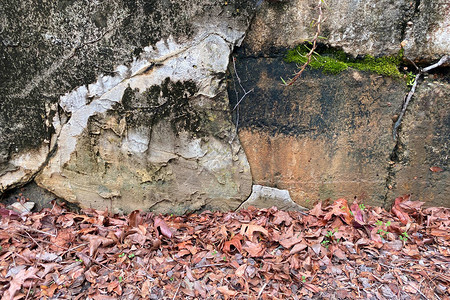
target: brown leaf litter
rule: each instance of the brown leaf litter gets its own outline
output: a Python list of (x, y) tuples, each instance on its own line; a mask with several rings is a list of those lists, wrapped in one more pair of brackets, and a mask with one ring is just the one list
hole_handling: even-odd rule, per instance
[(321, 202), (307, 213), (281, 211), (276, 208), (264, 209), (249, 208), (238, 212), (205, 212), (180, 216), (157, 215), (135, 211), (128, 216), (113, 215), (105, 211), (87, 209), (81, 214), (71, 212), (56, 204), (52, 208), (34, 212), (17, 213), (0, 205), (0, 294), (2, 300), (21, 299), (272, 299), (450, 299), (450, 208), (422, 208), (423, 202), (411, 201), (410, 195), (397, 198), (391, 212), (356, 202), (349, 205), (345, 199), (339, 199), (327, 207)]

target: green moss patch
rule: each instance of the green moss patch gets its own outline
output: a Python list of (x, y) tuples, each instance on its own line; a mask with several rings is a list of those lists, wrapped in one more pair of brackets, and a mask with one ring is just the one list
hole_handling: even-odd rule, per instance
[[(309, 66), (314, 69), (320, 69), (327, 74), (338, 74), (350, 68), (348, 67), (360, 70), (373, 72), (382, 75), (397, 78), (403, 77), (403, 74), (399, 70), (399, 66), (402, 61), (403, 51), (399, 51), (397, 55), (380, 57), (376, 58), (367, 54), (364, 58), (353, 58), (347, 55), (344, 51), (326, 47), (318, 47), (312, 56)], [(310, 51), (310, 45), (302, 44), (288, 51), (284, 61), (289, 62), (293, 62), (302, 65), (307, 62), (307, 55)]]

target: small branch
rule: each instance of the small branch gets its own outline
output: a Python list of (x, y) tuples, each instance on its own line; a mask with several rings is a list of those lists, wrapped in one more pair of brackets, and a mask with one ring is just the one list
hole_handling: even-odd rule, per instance
[(270, 279), (268, 282), (267, 280), (261, 288), (258, 294), (257, 299), (261, 299), (260, 298), (265, 288), (268, 284), (270, 281)]
[(26, 231), (30, 231), (40, 233), (46, 235), (53, 236), (51, 237), (56, 237), (56, 235), (43, 231), (39, 230), (36, 229), (28, 226), (22, 225), (18, 225), (17, 227), (22, 230)]
[(180, 282), (176, 291), (172, 299), (175, 300), (181, 286), (182, 282), (180, 279)]
[(195, 269), (207, 267), (221, 266), (225, 264), (222, 263), (219, 263), (215, 264), (209, 264), (198, 266), (194, 266), (190, 269)]
[(319, 14), (316, 25), (316, 32), (312, 41), (312, 47), (308, 54), (306, 55), (307, 57), (307, 62), (303, 64), (299, 72), (298, 71), (295, 75), (287, 85), (290, 86), (299, 78), (311, 61), (313, 53), (314, 53), (317, 46), (317, 40), (319, 37), (321, 30), (321, 25), (325, 20), (327, 18), (323, 18), (323, 13), (322, 8), (323, 0), (319, 0), (318, 7)]
[(393, 137), (394, 141), (397, 141), (398, 136), (397, 132), (398, 128), (401, 124), (402, 119), (406, 111), (407, 107), (415, 92), (416, 87), (419, 79), (422, 74), (427, 72), (442, 65), (448, 61), (450, 61), (450, 56), (446, 55), (445, 55), (436, 63), (425, 68), (421, 70), (419, 68), (419, 72), (415, 77), (415, 79), (410, 91), (409, 92), (403, 105), (402, 110), (397, 120), (394, 125), (393, 132)]

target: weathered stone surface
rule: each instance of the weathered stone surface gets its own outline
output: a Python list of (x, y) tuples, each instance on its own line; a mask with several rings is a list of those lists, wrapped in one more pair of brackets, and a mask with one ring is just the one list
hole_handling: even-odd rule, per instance
[[(450, 52), (450, 4), (445, 0), (417, 1), (401, 0), (397, 1), (383, 0), (356, 1), (348, 0), (327, 0), (323, 15), (327, 18), (322, 27), (321, 35), (327, 38), (319, 41), (335, 47), (342, 47), (344, 51), (355, 56), (369, 54), (375, 56), (395, 54), (400, 50), (400, 43), (406, 39), (405, 53), (409, 58), (420, 61), (432, 61)], [(292, 47), (312, 38), (315, 32), (315, 27), (311, 25), (313, 20), (317, 19), (317, 13), (316, 7), (319, 0), (294, 0), (281, 2), (271, 1), (264, 1), (257, 13), (245, 42), (248, 53), (269, 53), (271, 48)]]
[[(235, 209), (251, 192), (251, 179), (248, 163), (233, 130), (228, 109), (228, 100), (223, 79), (233, 47), (242, 41), (254, 8), (252, 3), (232, 3), (228, 5), (214, 1), (136, 1), (101, 2), (63, 1), (40, 5), (25, 1), (2, 5), (1, 14), (8, 26), (2, 29), (2, 68), (1, 105), (2, 151), (2, 173), (0, 179), (2, 191), (27, 181), (42, 168), (35, 182), (61, 197), (89, 206), (127, 212), (136, 209), (181, 213), (202, 208)], [(22, 157), (45, 146), (38, 157), (26, 165)], [(16, 109), (22, 104), (32, 112), (22, 113)]]
[[(419, 88), (409, 106), (402, 123), (402, 128), (399, 139), (399, 146), (392, 157), (394, 163), (391, 170), (391, 182), (392, 190), (390, 190), (388, 199), (392, 202), (397, 196), (405, 194), (412, 194), (412, 200), (424, 201), (431, 205), (450, 207), (450, 172), (448, 162), (450, 154), (449, 146), (450, 136), (450, 78), (435, 80), (435, 75), (429, 75), (424, 81), (419, 84)], [(439, 172), (431, 172), (430, 167), (438, 167), (443, 170)]]
[(275, 206), (280, 210), (297, 211), (302, 211), (307, 209), (295, 203), (291, 198), (288, 190), (282, 190), (270, 187), (263, 186), (259, 185), (253, 185), (252, 189), (252, 193), (248, 199), (242, 203), (239, 209), (245, 209), (251, 206), (258, 208), (269, 208)]
[[(387, 190), (386, 181), (389, 175), (388, 164), (392, 152), (395, 146), (391, 133), (393, 122), (391, 118), (401, 106), (407, 87), (403, 81), (352, 70), (346, 71), (336, 76), (327, 76), (318, 71), (307, 71), (295, 85), (288, 87), (282, 85), (279, 78), (295, 71), (296, 65), (283, 63), (282, 57), (262, 58), (247, 58), (237, 55), (236, 68), (246, 90), (255, 89), (239, 104), (239, 136), (250, 164), (254, 183), (288, 190), (293, 200), (300, 205), (310, 207), (318, 199), (336, 198), (343, 197), (351, 199), (355, 196), (373, 204), (384, 205)], [(230, 92), (231, 108), (237, 103), (231, 78)]]

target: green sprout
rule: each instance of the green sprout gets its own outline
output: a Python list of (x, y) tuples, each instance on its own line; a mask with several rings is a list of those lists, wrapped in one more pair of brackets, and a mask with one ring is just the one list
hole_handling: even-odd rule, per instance
[(128, 259), (129, 257), (130, 259), (135, 257), (135, 254), (132, 253), (128, 255)]
[(362, 211), (366, 209), (364, 208), (366, 208), (364, 204), (359, 204), (359, 207)]
[(223, 261), (225, 261), (226, 263), (227, 259), (226, 256), (223, 256)]
[(123, 281), (123, 277), (121, 276), (120, 275), (118, 279), (120, 283), (121, 282)]
[(82, 264), (83, 260), (81, 259), (77, 259), (74, 261), (81, 262)]
[(175, 279), (174, 277), (170, 277), (169, 280), (173, 282)]
[(383, 222), (379, 220), (377, 220), (376, 223), (377, 226), (382, 226), (383, 224)]
[(391, 225), (391, 221), (387, 221), (389, 222), (385, 222), (387, 223), (384, 225), (389, 226)]
[(125, 256), (127, 254), (123, 253), (122, 253), (117, 257), (121, 258)]
[(404, 242), (406, 242), (409, 237), (408, 233), (406, 231), (404, 232), (403, 232), (399, 238)]
[(328, 249), (330, 241), (328, 240), (324, 240), (321, 242), (322, 246), (323, 246)]
[(302, 275), (301, 279), (304, 284), (306, 281), (306, 276)]
[(212, 253), (212, 255), (216, 255), (218, 253), (217, 250), (213, 250)]
[(407, 86), (412, 86), (414, 84), (415, 80), (415, 75), (411, 72), (409, 72), (405, 75)]

